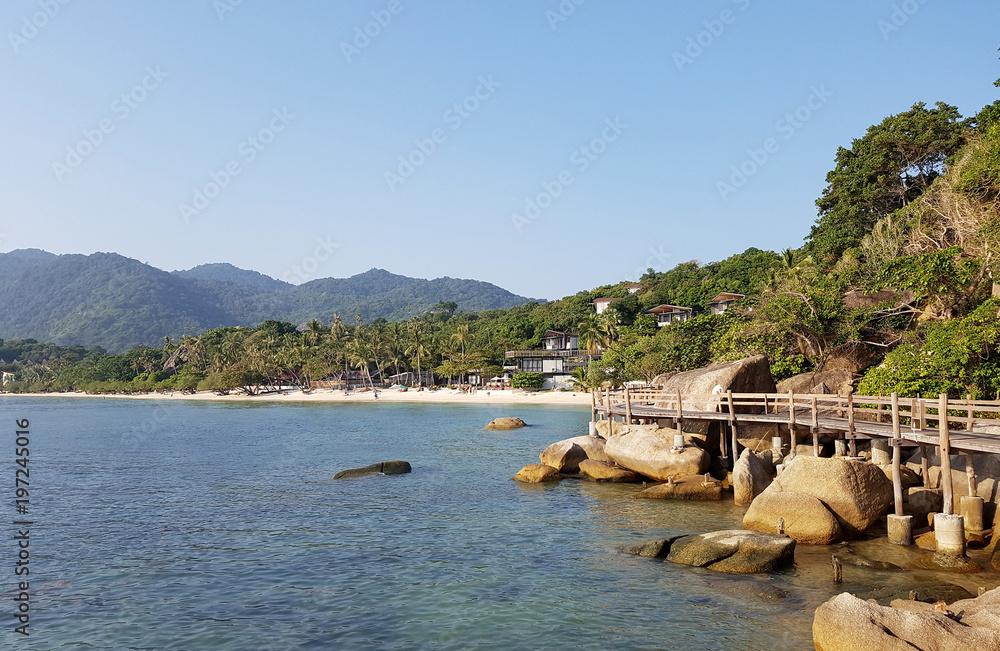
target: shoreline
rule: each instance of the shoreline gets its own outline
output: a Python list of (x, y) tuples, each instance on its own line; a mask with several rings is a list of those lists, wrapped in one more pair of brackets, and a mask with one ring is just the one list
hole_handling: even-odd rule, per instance
[(449, 389), (442, 389), (435, 391), (401, 391), (393, 389), (380, 390), (377, 401), (371, 390), (345, 395), (343, 390), (317, 389), (308, 394), (296, 389), (284, 392), (255, 395), (217, 395), (212, 392), (199, 392), (195, 394), (184, 394), (180, 392), (127, 395), (117, 394), (89, 394), (80, 392), (64, 393), (0, 393), (0, 400), (9, 397), (48, 398), (52, 397), (102, 399), (219, 401), (224, 402), (313, 403), (360, 403), (371, 402), (487, 405), (492, 404), (515, 405), (572, 406), (590, 407), (591, 401), (590, 394), (585, 392), (527, 392), (513, 390), (491, 391), (482, 390), (472, 394)]

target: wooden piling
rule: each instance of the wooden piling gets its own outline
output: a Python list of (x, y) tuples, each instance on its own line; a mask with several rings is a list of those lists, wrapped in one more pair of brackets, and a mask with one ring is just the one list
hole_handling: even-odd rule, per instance
[(891, 395), (893, 444), (892, 467), (892, 477), (894, 493), (895, 509), (895, 516), (904, 516), (901, 471), (901, 445), (902, 441), (900, 427), (899, 402), (897, 393), (893, 392)]
[(789, 458), (795, 458), (797, 455), (797, 438), (796, 421), (794, 401), (794, 391), (788, 391), (788, 404), (789, 412), (788, 425), (790, 437), (790, 445)]
[(978, 483), (973, 462), (973, 454), (970, 452), (963, 452), (966, 462), (966, 472), (969, 492), (969, 496), (975, 497), (978, 493)]
[(818, 458), (820, 455), (819, 443), (818, 424), (817, 397), (814, 394), (811, 398), (811, 431), (813, 440), (814, 456)]
[(920, 446), (922, 460), (921, 461), (921, 471), (923, 483), (923, 487), (928, 488), (932, 488), (929, 475), (929, 465), (927, 457), (929, 452), (929, 446), (925, 445)]
[(853, 402), (853, 393), (848, 391), (847, 398), (848, 430), (849, 447), (850, 457), (856, 457), (857, 455), (855, 436), (856, 432), (855, 425), (855, 416)]
[(839, 559), (836, 555), (832, 556), (833, 573), (834, 583), (842, 583), (843, 579), (842, 565)]
[(592, 412), (592, 417), (591, 422), (595, 422), (597, 420), (596, 415), (597, 417), (597, 406), (595, 392), (592, 388), (591, 392)]
[(631, 426), (632, 422), (631, 406), (630, 393), (628, 386), (624, 386), (624, 396), (626, 412), (626, 424)]
[(953, 492), (950, 457), (950, 436), (948, 422), (948, 395), (943, 393), (939, 395), (939, 411), (938, 416), (940, 444), (941, 484), (943, 500), (943, 511), (945, 515), (953, 515)]
[(680, 391), (676, 392), (677, 407), (676, 430), (676, 434), (681, 435), (683, 434), (682, 423), (682, 397)]
[(732, 391), (728, 389), (727, 394), (727, 399), (729, 410), (729, 422), (731, 430), (731, 445), (733, 461), (733, 468), (735, 467), (735, 463), (738, 458), (738, 454), (737, 429), (734, 406)]

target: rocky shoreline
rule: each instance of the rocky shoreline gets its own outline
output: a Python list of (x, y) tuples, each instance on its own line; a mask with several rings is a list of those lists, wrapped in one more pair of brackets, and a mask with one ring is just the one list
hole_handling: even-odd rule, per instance
[[(844, 563), (857, 565), (860, 571), (882, 570), (986, 573), (983, 583), (997, 585), (1000, 565), (999, 537), (992, 525), (996, 508), (1000, 455), (951, 456), (955, 488), (964, 486), (967, 462), (978, 481), (977, 494), (985, 498), (980, 521), (967, 531), (959, 527), (960, 548), (945, 548), (937, 538), (948, 541), (955, 531), (933, 531), (942, 510), (941, 474), (936, 458), (923, 459), (919, 451), (903, 465), (903, 510), (913, 519), (917, 558), (902, 567), (840, 552), (840, 542), (884, 536), (893, 524), (894, 490), (887, 455), (878, 441), (859, 441), (853, 458), (831, 440), (790, 450), (791, 436), (780, 424), (740, 428), (740, 456), (734, 463), (720, 454), (720, 428), (704, 421), (666, 419), (639, 424), (599, 420), (591, 434), (555, 442), (540, 452), (539, 463), (526, 465), (512, 479), (521, 482), (548, 482), (568, 479), (637, 484), (634, 499), (729, 501), (746, 509), (742, 531), (722, 531), (628, 544), (622, 552), (723, 572), (740, 573), (772, 572), (794, 565), (796, 544), (829, 548), (835, 582)], [(956, 591), (922, 596), (912, 590), (909, 599), (895, 599), (888, 605), (846, 593), (836, 594), (816, 610), (813, 631), (817, 650), (910, 648), (948, 649), (967, 644), (1000, 649), (1000, 587), (976, 597), (960, 587)], [(675, 375), (662, 381), (664, 397), (699, 386), (703, 392), (780, 392), (762, 359), (753, 358)], [(966, 548), (975, 550), (980, 563), (967, 557)], [(955, 490), (956, 504), (969, 493)]]

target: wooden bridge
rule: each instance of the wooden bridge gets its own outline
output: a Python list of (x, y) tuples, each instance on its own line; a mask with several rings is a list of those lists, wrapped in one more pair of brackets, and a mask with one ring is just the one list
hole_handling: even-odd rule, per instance
[[(892, 447), (893, 481), (896, 494), (897, 514), (902, 515), (902, 495), (900, 468), (902, 447), (919, 447), (923, 450), (922, 475), (926, 486), (928, 481), (927, 455), (929, 446), (937, 446), (941, 461), (943, 494), (946, 512), (951, 513), (952, 492), (950, 455), (957, 451), (966, 455), (970, 494), (976, 496), (976, 480), (970, 457), (978, 452), (1000, 454), (1000, 401), (953, 400), (943, 393), (937, 399), (864, 396), (855, 395), (746, 393), (683, 394), (656, 389), (601, 391), (592, 391), (592, 419), (620, 420), (624, 423), (647, 423), (667, 419), (674, 420), (678, 434), (682, 433), (682, 423), (689, 420), (719, 422), (722, 426), (719, 445), (722, 458), (735, 460), (737, 453), (737, 434), (739, 426), (762, 425), (780, 425), (786, 428), (791, 438), (790, 457), (795, 455), (799, 435), (811, 434), (815, 455), (819, 456), (821, 434), (836, 439), (838, 456), (857, 457), (856, 441), (860, 439), (885, 440)], [(724, 426), (729, 425), (731, 435), (728, 449)]]

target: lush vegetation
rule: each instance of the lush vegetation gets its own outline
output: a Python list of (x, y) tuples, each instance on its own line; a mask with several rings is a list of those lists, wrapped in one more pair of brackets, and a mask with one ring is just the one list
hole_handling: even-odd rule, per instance
[[(224, 283), (230, 292), (213, 300), (226, 327), (201, 327), (207, 317), (195, 315), (181, 338), (112, 355), (100, 349), (37, 344), (34, 340), (7, 342), (0, 349), (3, 370), (16, 374), (9, 390), (101, 390), (202, 389), (258, 391), (274, 383), (308, 386), (312, 381), (354, 369), (366, 385), (407, 371), (432, 372), (436, 382), (465, 382), (471, 370), (492, 376), (502, 373), (505, 351), (537, 348), (548, 329), (579, 333), (583, 366), (573, 372), (574, 387), (583, 388), (641, 380), (750, 355), (766, 355), (777, 379), (824, 368), (846, 350), (863, 351), (869, 367), (860, 369), (859, 392), (1000, 398), (1000, 309), (996, 252), (1000, 247), (1000, 101), (965, 119), (955, 107), (939, 102), (932, 109), (921, 103), (881, 121), (837, 153), (818, 204), (818, 218), (801, 249), (776, 252), (751, 249), (715, 263), (685, 262), (666, 272), (647, 271), (634, 295), (620, 282), (545, 303), (530, 302), (503, 309), (472, 308), (459, 286), (444, 287), (431, 299), (411, 300), (412, 315), (393, 308), (394, 291), (413, 298), (417, 287), (376, 271), (366, 305), (386, 304), (384, 310), (323, 312), (335, 304), (327, 281), (318, 281), (316, 299), (298, 313), (282, 301), (291, 290), (268, 289), (260, 277), (239, 285), (231, 268), (204, 269), (200, 278), (174, 276), (156, 280), (189, 298)], [(161, 291), (155, 284), (100, 285), (63, 286), (54, 277), (31, 286), (38, 320), (53, 318), (43, 308), (89, 286), (88, 296), (120, 292), (134, 302)], [(133, 311), (92, 300), (73, 309), (90, 310), (90, 323), (109, 328), (121, 319), (142, 320), (150, 316), (139, 303)], [(647, 310), (662, 303), (694, 307), (700, 315), (684, 323), (658, 328)], [(707, 303), (721, 291), (748, 296), (722, 315), (705, 314)], [(56, 341), (72, 340), (67, 322), (55, 319)], [(591, 302), (598, 297), (620, 298), (597, 316)], [(541, 377), (526, 373), (515, 376), (519, 386), (537, 386)], [(0, 270), (18, 277), (18, 261), (0, 258)], [(232, 327), (256, 315), (256, 327)], [(9, 312), (0, 332), (14, 330)], [(324, 314), (319, 319), (297, 318), (301, 315)]]

